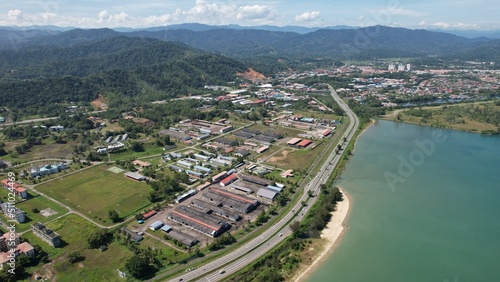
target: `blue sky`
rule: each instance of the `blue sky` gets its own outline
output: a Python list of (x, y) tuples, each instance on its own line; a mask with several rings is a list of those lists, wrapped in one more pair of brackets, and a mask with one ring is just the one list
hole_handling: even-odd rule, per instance
[(422, 0), (418, 1), (392, 0), (350, 0), (346, 1), (334, 0), (280, 0), (262, 1), (197, 0), (174, 1), (170, 0), (155, 1), (107, 0), (1, 0), (0, 5), (0, 26), (9, 26), (52, 25), (88, 28), (109, 27), (126, 27), (139, 28), (193, 22), (215, 25), (236, 24), (247, 26), (252, 25), (295, 25), (317, 27), (337, 25), (368, 26), (377, 24), (412, 28), (479, 29), (483, 30), (500, 29), (500, 0)]

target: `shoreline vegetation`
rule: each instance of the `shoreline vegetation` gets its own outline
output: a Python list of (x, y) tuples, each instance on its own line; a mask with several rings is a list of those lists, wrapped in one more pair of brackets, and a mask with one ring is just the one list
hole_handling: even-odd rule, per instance
[(500, 133), (500, 101), (490, 101), (488, 102), (464, 103), (463, 104), (435, 106), (419, 107), (403, 109), (398, 109), (378, 118), (385, 120), (441, 128), (482, 134), (487, 135), (496, 135)]
[(292, 279), (292, 281), (301, 282), (307, 281), (308, 278), (329, 258), (349, 227), (344, 224), (350, 212), (350, 197), (343, 188), (339, 188), (344, 200), (337, 202), (336, 209), (335, 211), (331, 213), (331, 219), (321, 233), (321, 242), (323, 247), (320, 253), (312, 259), (311, 263), (297, 269), (297, 274)]

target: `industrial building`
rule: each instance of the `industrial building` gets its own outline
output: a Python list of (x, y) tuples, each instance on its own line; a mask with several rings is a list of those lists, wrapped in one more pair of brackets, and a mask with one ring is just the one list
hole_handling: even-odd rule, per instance
[(239, 178), (237, 176), (236, 174), (232, 174), (227, 177), (221, 180), (220, 183), (221, 186), (226, 186), (230, 184)]
[(195, 166), (194, 165), (194, 169), (205, 174), (209, 174), (211, 173), (211, 169), (201, 166), (197, 166), (199, 165)]
[(202, 161), (206, 161), (210, 160), (211, 157), (203, 155), (197, 154), (192, 155), (197, 159), (204, 160)]
[(186, 174), (187, 174), (192, 177), (199, 179), (203, 178), (205, 175), (202, 173), (196, 171), (190, 170), (186, 170)]
[(292, 146), (298, 145), (296, 144), (298, 143), (302, 140), (299, 138), (294, 138), (290, 139), (287, 143), (287, 145)]
[(149, 228), (151, 229), (149, 230), (155, 231), (159, 229), (163, 226), (163, 222), (161, 221), (155, 221), (155, 222), (151, 224)]
[(260, 188), (258, 192), (257, 193), (258, 196), (272, 201), (276, 197), (277, 193), (277, 192), (272, 191), (265, 188)]
[(177, 202), (175, 203), (179, 203), (196, 194), (198, 192), (195, 190), (189, 190), (189, 191), (177, 197), (175, 201)]
[(172, 170), (175, 171), (180, 172), (184, 172), (184, 169), (178, 166), (171, 164), (170, 163), (167, 167)]
[(262, 178), (246, 174), (240, 174), (240, 178), (245, 181), (249, 182), (263, 186), (267, 186), (271, 184), (270, 181), (266, 180)]
[(226, 222), (195, 209), (187, 206), (179, 206), (171, 212), (169, 214), (170, 219), (174, 221), (182, 224), (202, 233), (212, 237), (216, 237), (223, 233), (229, 226)]
[(238, 214), (224, 209), (218, 206), (216, 206), (210, 203), (197, 199), (191, 199), (191, 201), (192, 205), (201, 209), (208, 213), (212, 212), (212, 213), (217, 215), (228, 219), (233, 221), (237, 221), (241, 219), (241, 216)]
[(208, 200), (217, 206), (223, 205), (224, 206), (235, 210), (241, 212), (248, 213), (254, 210), (258, 206), (258, 202), (235, 194), (221, 190), (217, 189), (210, 188), (205, 190), (205, 191), (202, 195), (203, 198)]
[(126, 172), (124, 175), (128, 178), (138, 181), (141, 181), (146, 180), (146, 177), (136, 172)]
[(306, 140), (303, 140), (297, 144), (297, 146), (302, 148), (306, 147), (312, 143), (312, 141), (310, 140), (304, 139)]
[(197, 239), (189, 235), (177, 230), (176, 230), (173, 229), (166, 233), (166, 236), (185, 245), (185, 246), (190, 247), (194, 246), (198, 241)]
[(223, 179), (227, 177), (227, 171), (223, 171), (218, 174), (212, 177), (212, 183), (216, 183)]
[(127, 236), (127, 235), (131, 237), (129, 238), (135, 242), (138, 242), (142, 240), (144, 238), (140, 235), (138, 235), (138, 233), (132, 231), (124, 227), (121, 227), (120, 230), (123, 235)]

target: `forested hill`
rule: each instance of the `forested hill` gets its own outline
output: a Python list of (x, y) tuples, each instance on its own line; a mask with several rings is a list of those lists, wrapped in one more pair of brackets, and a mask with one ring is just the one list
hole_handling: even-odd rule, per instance
[(229, 81), (234, 81), (237, 73), (247, 70), (247, 66), (233, 59), (200, 51), (179, 43), (163, 42), (155, 39), (131, 38), (120, 36), (64, 48), (51, 46), (39, 47), (28, 47), (15, 50), (0, 51), (1, 78), (0, 83), (0, 99), (2, 106), (21, 109), (28, 115), (54, 113), (61, 103), (85, 101), (89, 102), (102, 94), (114, 96), (110, 102), (115, 104), (132, 99), (136, 101), (147, 101), (170, 98), (190, 93), (208, 84), (223, 84)]

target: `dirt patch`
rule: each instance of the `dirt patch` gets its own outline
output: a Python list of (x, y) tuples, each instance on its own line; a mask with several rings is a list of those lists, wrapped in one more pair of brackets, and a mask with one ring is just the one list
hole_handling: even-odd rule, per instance
[(95, 100), (92, 101), (91, 104), (94, 108), (102, 110), (107, 110), (108, 106), (106, 101), (102, 95), (99, 95), (99, 98)]
[(286, 160), (290, 151), (286, 150), (282, 150), (284, 151), (281, 151), (281, 155), (278, 155), (274, 156), (269, 159), (269, 162), (273, 162), (282, 161)]
[(40, 214), (43, 215), (45, 217), (49, 217), (58, 213), (50, 208), (47, 208), (42, 210), (41, 209)]
[(263, 75), (263, 74), (256, 71), (251, 68), (247, 68), (249, 69), (243, 73), (237, 73), (237, 75), (242, 77), (253, 81), (258, 80), (263, 80), (267, 78)]

